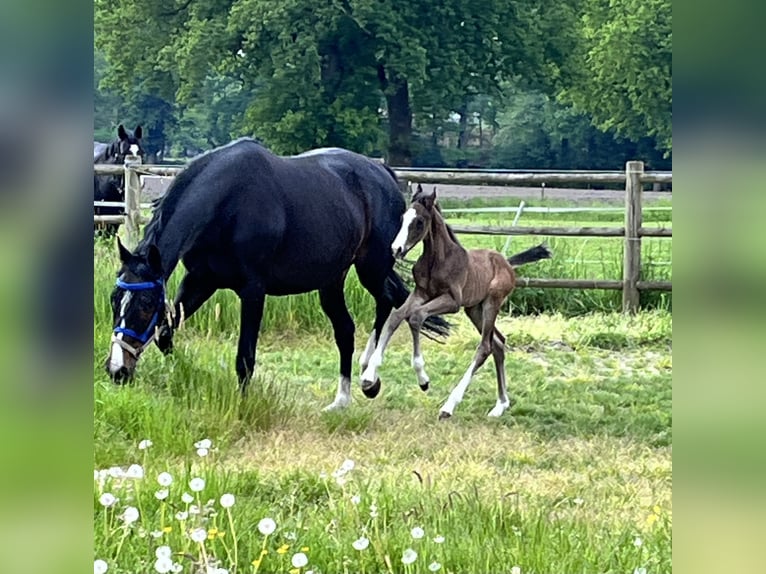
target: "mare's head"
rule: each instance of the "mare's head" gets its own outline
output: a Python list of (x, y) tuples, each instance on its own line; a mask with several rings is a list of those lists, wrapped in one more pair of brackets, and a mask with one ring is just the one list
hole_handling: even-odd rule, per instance
[(438, 208), (436, 204), (436, 188), (434, 187), (431, 193), (425, 192), (419, 183), (413, 196), (410, 207), (403, 215), (401, 227), (391, 246), (394, 258), (402, 258), (427, 235), (430, 229), (434, 213)]
[(155, 245), (149, 245), (145, 255), (134, 254), (124, 247), (118, 237), (117, 241), (121, 263), (115, 287), (111, 296), (111, 303), (113, 315), (113, 331), (110, 348), (110, 352), (105, 365), (107, 371), (115, 382), (122, 383), (131, 378), (141, 354), (153, 339), (165, 311), (165, 296), (164, 281), (160, 254)]
[(139, 124), (133, 131), (126, 130), (122, 124), (120, 124), (117, 131), (118, 139), (113, 142), (110, 147), (109, 158), (109, 163), (124, 164), (126, 156), (138, 156), (143, 160), (145, 155), (145, 151), (142, 145), (142, 128)]

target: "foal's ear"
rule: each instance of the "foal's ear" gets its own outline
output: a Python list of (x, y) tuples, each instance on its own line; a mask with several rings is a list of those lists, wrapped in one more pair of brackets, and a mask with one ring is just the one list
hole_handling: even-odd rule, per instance
[(136, 139), (142, 139), (142, 129), (141, 125), (137, 125), (134, 131), (134, 135)]
[(436, 198), (436, 188), (435, 186), (430, 194), (424, 193), (420, 199), (420, 200), (426, 209), (431, 210), (435, 204)]
[(119, 253), (120, 261), (126, 263), (133, 258), (133, 254), (123, 245), (118, 235), (117, 238), (117, 244)]
[(118, 127), (118, 137), (120, 140), (124, 140), (128, 139), (128, 136), (126, 131), (123, 125), (121, 123)]
[(158, 277), (162, 277), (163, 275), (162, 262), (160, 253), (156, 245), (152, 244), (148, 247), (147, 254), (147, 262), (151, 271)]

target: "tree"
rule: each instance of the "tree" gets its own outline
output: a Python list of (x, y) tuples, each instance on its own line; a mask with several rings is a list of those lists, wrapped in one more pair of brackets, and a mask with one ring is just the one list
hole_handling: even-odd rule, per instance
[(604, 130), (613, 128), (620, 135), (636, 140), (649, 136), (655, 138), (659, 149), (668, 155), (672, 150), (672, 16), (670, 0), (585, 0), (585, 9), (581, 21), (582, 35), (578, 58), (583, 63), (576, 81), (563, 93), (563, 97), (591, 115), (595, 124)]

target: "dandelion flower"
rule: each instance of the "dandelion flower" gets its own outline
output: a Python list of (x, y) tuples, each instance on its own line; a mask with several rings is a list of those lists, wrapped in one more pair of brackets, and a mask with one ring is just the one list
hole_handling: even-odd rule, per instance
[(153, 442), (149, 439), (144, 439), (139, 442), (138, 447), (141, 450), (145, 450), (152, 446)]
[(190, 489), (194, 492), (199, 492), (203, 490), (205, 486), (205, 480), (201, 478), (197, 477), (192, 479), (189, 483)]
[(574, 499), (573, 498), (573, 503), (577, 505), (581, 505), (585, 502), (584, 501), (582, 498), (578, 497)]
[(138, 520), (139, 516), (139, 512), (137, 508), (130, 506), (123, 511), (122, 518), (126, 524), (130, 524)]
[(376, 518), (378, 515), (376, 503), (375, 505), (374, 503), (370, 505), (370, 517), (372, 518)]
[(234, 505), (235, 501), (234, 495), (229, 493), (224, 493), (220, 498), (220, 503), (223, 508), (230, 508)]
[(195, 505), (190, 505), (189, 510), (189, 514), (197, 515), (201, 513), (199, 506)]
[(635, 547), (639, 548), (643, 545), (643, 541), (642, 540), (640, 537), (636, 537), (633, 543)]
[(288, 571), (288, 574), (300, 574), (300, 569), (296, 568), (293, 568)]
[(108, 474), (111, 478), (120, 478), (124, 477), (125, 473), (121, 467), (115, 466), (111, 467), (107, 470)]
[(301, 552), (307, 552), (311, 549), (307, 546), (301, 547)]
[(433, 538), (433, 541), (438, 544), (442, 544), (445, 540), (444, 536), (440, 535), (437, 535), (437, 536)]
[(159, 547), (155, 550), (155, 554), (156, 558), (170, 558), (172, 555), (172, 551), (170, 547), (165, 545)]
[(198, 456), (203, 457), (207, 456), (209, 452), (209, 449), (199, 448), (198, 447), (197, 452)]
[(134, 464), (129, 467), (125, 473), (126, 478), (138, 479), (142, 479), (144, 476), (144, 469), (140, 466), (142, 465)]
[(359, 539), (355, 540), (352, 544), (353, 548), (359, 551), (362, 551), (368, 548), (370, 542), (368, 538), (364, 537), (360, 537)]
[(203, 528), (195, 528), (190, 534), (190, 538), (195, 542), (199, 543), (203, 543), (207, 537), (207, 531)]
[(278, 548), (276, 552), (281, 555), (282, 554), (286, 554), (290, 547), (286, 544), (284, 544), (279, 548)]
[(160, 486), (167, 487), (171, 485), (173, 480), (172, 475), (167, 472), (163, 472), (158, 475), (157, 480)]
[(306, 554), (302, 552), (300, 552), (293, 555), (291, 560), (291, 564), (296, 568), (301, 568), (305, 567), (308, 563), (308, 558)]
[(413, 539), (420, 539), (424, 537), (425, 533), (422, 527), (413, 527), (411, 531), (411, 535)]
[(173, 567), (173, 562), (170, 558), (166, 557), (161, 557), (156, 560), (154, 564), (154, 570), (160, 574), (166, 574), (172, 571)]
[(212, 442), (209, 438), (205, 438), (201, 440), (194, 443), (194, 447), (198, 449), (210, 449), (212, 446)]
[(164, 500), (168, 497), (169, 493), (168, 489), (163, 489), (156, 491), (155, 496), (158, 500)]
[(417, 552), (411, 548), (407, 548), (403, 553), (401, 561), (404, 565), (409, 565), (415, 562), (418, 556)]
[(647, 572), (646, 568), (642, 567), (638, 568), (635, 568), (633, 572), (633, 574), (647, 574)]
[(269, 518), (263, 518), (258, 524), (258, 530), (262, 535), (267, 536), (273, 533), (276, 529), (276, 524), (273, 519)]
[(185, 492), (182, 496), (181, 498), (184, 503), (189, 504), (193, 502), (194, 500), (193, 496), (188, 493)]
[(173, 565), (172, 572), (176, 574), (182, 572), (183, 568), (183, 566), (179, 563), (173, 563)]
[(179, 511), (175, 516), (177, 520), (182, 521), (186, 520), (188, 517), (188, 512), (184, 511)]
[(511, 569), (511, 574), (521, 574), (522, 572), (520, 567), (518, 566), (513, 566)]
[(107, 572), (108, 568), (108, 564), (104, 560), (100, 559), (96, 559), (94, 562), (94, 574), (103, 574)]
[(356, 505), (360, 504), (361, 500), (361, 497), (358, 495), (353, 495), (351, 498), (351, 502), (355, 505)]
[(156, 531), (151, 531), (150, 533), (151, 537), (156, 539), (162, 537), (163, 533), (161, 530), (154, 530)]
[(439, 562), (433, 561), (428, 567), (429, 571), (433, 572), (437, 572), (441, 569), (441, 565)]
[(100, 504), (105, 507), (110, 507), (114, 505), (117, 499), (112, 494), (107, 492), (101, 495), (99, 499)]
[(172, 531), (172, 527), (170, 526), (166, 526), (162, 528), (163, 533), (169, 533)]

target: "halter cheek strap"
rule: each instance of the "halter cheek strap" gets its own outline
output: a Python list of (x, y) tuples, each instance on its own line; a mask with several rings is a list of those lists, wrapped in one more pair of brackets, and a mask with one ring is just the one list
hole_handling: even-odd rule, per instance
[[(126, 327), (116, 326), (113, 331), (111, 341), (118, 344), (122, 348), (137, 358), (151, 343), (156, 335), (156, 329), (160, 315), (160, 309), (156, 309), (146, 329), (142, 334)], [(161, 280), (146, 282), (130, 283), (117, 279), (116, 286), (129, 291), (138, 291), (149, 290), (159, 288), (161, 298), (167, 310), (167, 302), (165, 298), (164, 282)], [(137, 348), (129, 344), (122, 339), (117, 337), (118, 334), (126, 335), (139, 341), (142, 345)]]

